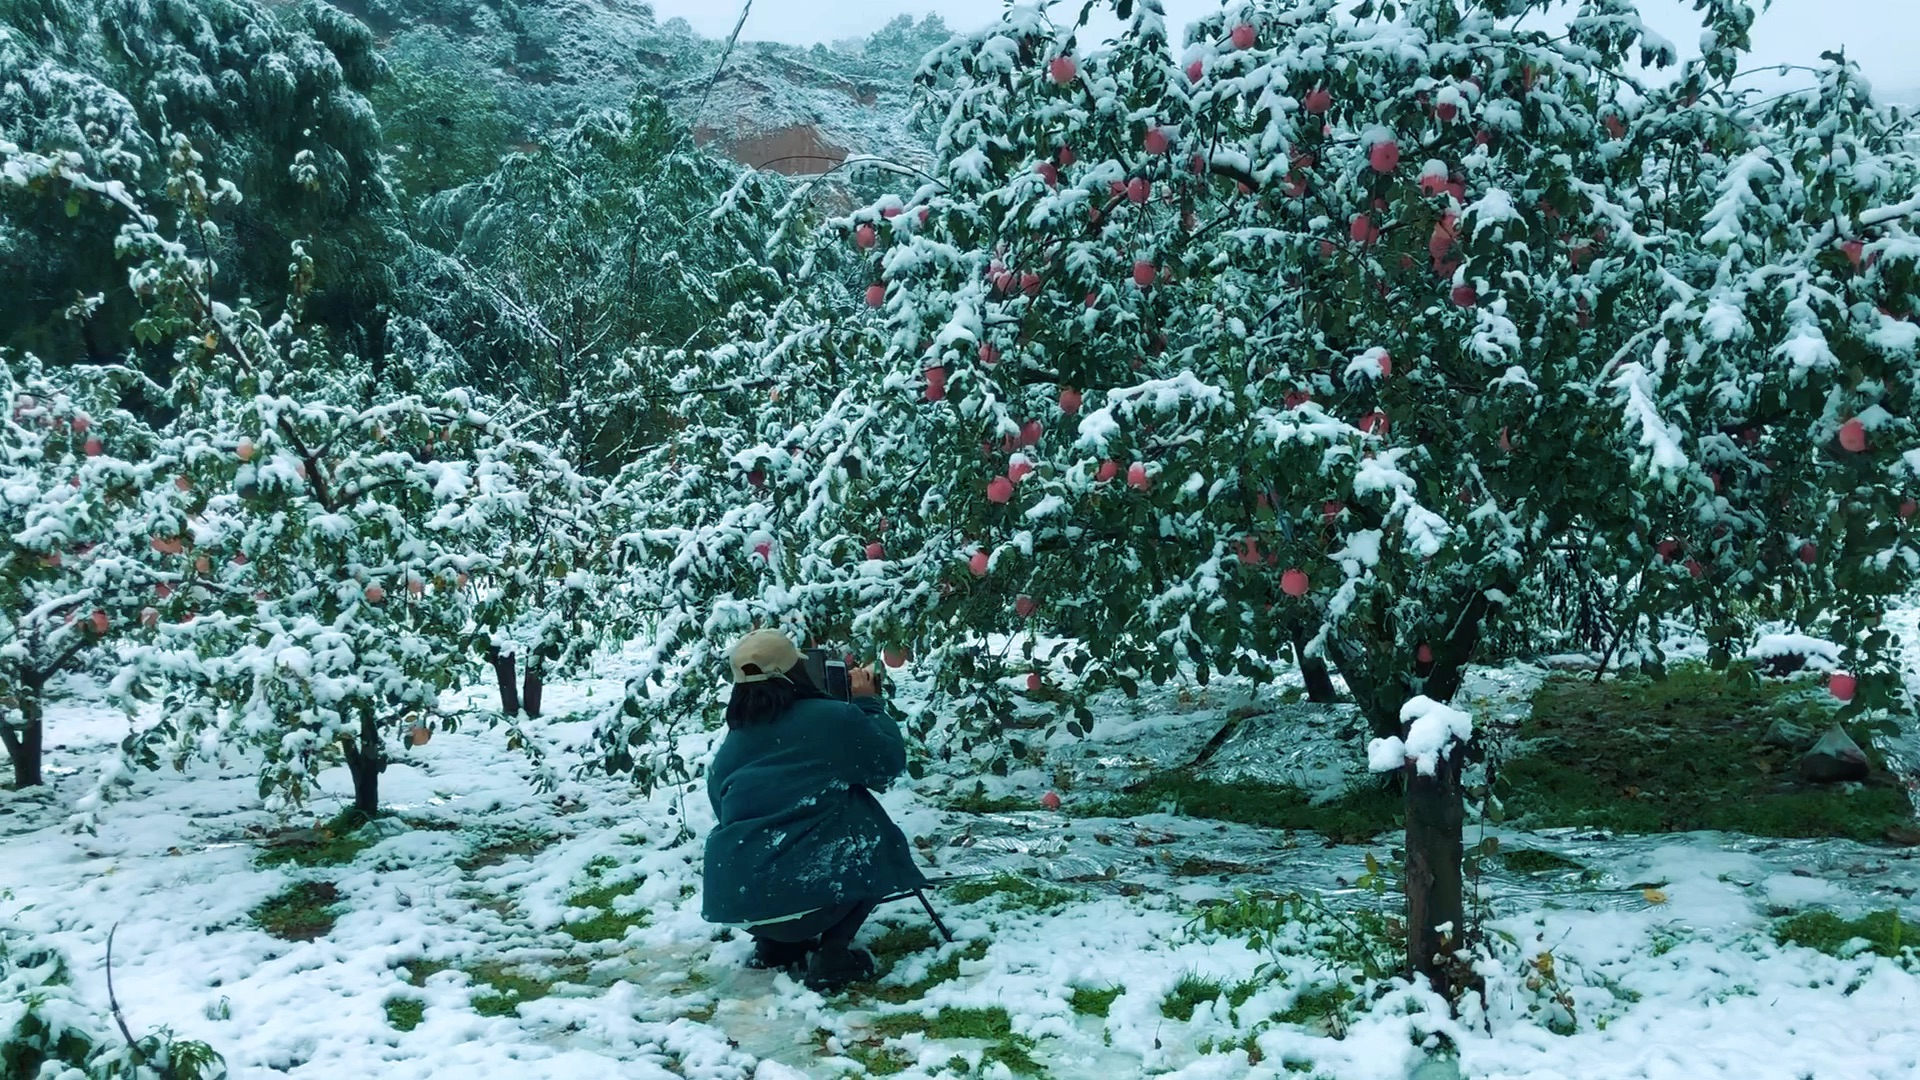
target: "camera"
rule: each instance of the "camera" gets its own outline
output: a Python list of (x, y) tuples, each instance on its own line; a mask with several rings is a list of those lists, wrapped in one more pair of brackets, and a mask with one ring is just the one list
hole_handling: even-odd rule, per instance
[(845, 653), (838, 653), (822, 648), (811, 648), (802, 652), (809, 679), (830, 699), (851, 702), (851, 689)]

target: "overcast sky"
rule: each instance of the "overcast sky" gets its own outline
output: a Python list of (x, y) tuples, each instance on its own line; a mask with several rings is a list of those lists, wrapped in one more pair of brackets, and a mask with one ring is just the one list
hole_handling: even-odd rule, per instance
[[(1920, 95), (1920, 0), (1778, 0), (1759, 18), (1755, 33), (1755, 60), (1764, 64), (1817, 62), (1820, 51), (1844, 46), (1879, 89), (1911, 100)], [(743, 38), (809, 44), (866, 35), (898, 14), (922, 15), (937, 12), (956, 30), (976, 29), (996, 19), (1003, 6), (995, 0), (754, 0)], [(652, 0), (660, 18), (684, 17), (702, 34), (724, 37), (738, 17), (742, 0)], [(1653, 28), (1675, 42), (1684, 55), (1696, 55), (1699, 27), (1686, 0), (1641, 0), (1640, 8)], [(1219, 0), (1163, 0), (1176, 41), (1186, 23), (1218, 7)], [(1071, 18), (1081, 0), (1056, 6), (1058, 18)]]

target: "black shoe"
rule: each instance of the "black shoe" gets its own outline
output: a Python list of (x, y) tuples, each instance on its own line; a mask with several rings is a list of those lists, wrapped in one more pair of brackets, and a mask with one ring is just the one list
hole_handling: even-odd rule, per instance
[(802, 982), (808, 988), (824, 994), (835, 993), (854, 983), (872, 979), (877, 972), (877, 965), (872, 955), (864, 950), (841, 947), (824, 947), (814, 953), (808, 963)]
[(748, 963), (749, 968), (769, 970), (789, 970), (803, 967), (819, 944), (817, 940), (791, 943), (774, 941), (763, 938), (756, 938), (754, 952)]

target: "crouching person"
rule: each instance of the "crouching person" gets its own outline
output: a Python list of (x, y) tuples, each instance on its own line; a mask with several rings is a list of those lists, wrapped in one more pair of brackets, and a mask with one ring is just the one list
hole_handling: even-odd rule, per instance
[(783, 633), (764, 629), (743, 637), (731, 655), (733, 689), (726, 713), (729, 730), (708, 771), (708, 791), (718, 821), (705, 846), (703, 915), (708, 921), (742, 928), (755, 939), (754, 966), (796, 971), (810, 988), (830, 993), (875, 975), (872, 955), (852, 947), (853, 938), (879, 901), (926, 885), (907, 840), (874, 797), (906, 769), (905, 748), (899, 728), (881, 709), (870, 669), (849, 671), (852, 704), (828, 698), (810, 680), (800, 651)]

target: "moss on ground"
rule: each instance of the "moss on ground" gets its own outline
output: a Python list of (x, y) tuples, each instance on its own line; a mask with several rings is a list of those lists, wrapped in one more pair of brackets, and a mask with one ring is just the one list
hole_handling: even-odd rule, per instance
[(1905, 950), (1920, 949), (1920, 925), (1902, 919), (1897, 911), (1891, 909), (1848, 921), (1830, 912), (1807, 912), (1779, 921), (1774, 928), (1774, 937), (1778, 943), (1804, 946), (1838, 957), (1869, 951), (1882, 957), (1899, 958)]
[(492, 834), (469, 851), (455, 860), (455, 865), (464, 872), (472, 873), (482, 868), (501, 864), (511, 858), (523, 858), (536, 854), (555, 841), (555, 835), (515, 829)]
[(1800, 751), (1761, 743), (1775, 719), (1787, 718), (1816, 731), (1832, 722), (1832, 710), (1808, 690), (1808, 681), (1761, 680), (1745, 671), (1715, 672), (1698, 665), (1681, 665), (1659, 682), (1636, 676), (1594, 682), (1588, 677), (1557, 675), (1543, 682), (1519, 731), (1525, 751), (1497, 766), (1506, 818), (1523, 827), (1572, 826), (1638, 833), (1717, 829), (1763, 836), (1883, 839), (1890, 829), (1911, 827), (1913, 812), (1905, 792), (1888, 778), (1882, 760), (1861, 732), (1852, 732), (1871, 760), (1875, 776), (1854, 790), (1802, 783), (1796, 774)]
[(464, 968), (477, 986), (470, 1002), (479, 1015), (492, 1017), (515, 1016), (519, 1005), (548, 996), (556, 983), (552, 981), (533, 976), (512, 965), (489, 961)]
[(279, 894), (262, 903), (251, 912), (251, 918), (258, 927), (271, 936), (288, 941), (312, 941), (331, 932), (337, 920), (340, 895), (332, 882), (297, 882)]
[(1295, 1025), (1310, 1026), (1325, 1024), (1338, 1025), (1347, 1006), (1357, 998), (1356, 992), (1350, 986), (1328, 983), (1306, 988), (1296, 995), (1288, 1007), (1275, 1017), (1278, 1022)]
[(1533, 848), (1502, 848), (1497, 857), (1507, 870), (1514, 873), (1531, 874), (1583, 871), (1587, 869), (1583, 864), (1555, 853)]

